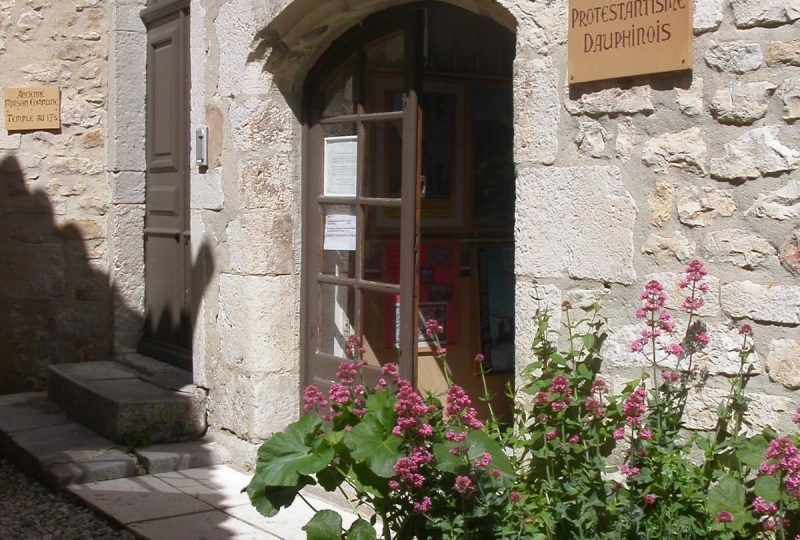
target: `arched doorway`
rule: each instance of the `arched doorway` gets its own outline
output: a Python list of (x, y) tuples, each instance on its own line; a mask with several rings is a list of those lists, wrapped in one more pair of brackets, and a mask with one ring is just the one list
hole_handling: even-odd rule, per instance
[(515, 46), (514, 34), (490, 19), (444, 3), (423, 2), (373, 15), (336, 42), (314, 67), (306, 82), (304, 153), (304, 351), (306, 383), (324, 386), (333, 379), (339, 362), (346, 356), (347, 335), (360, 335), (365, 341), (368, 378), (377, 380), (382, 362), (399, 362), (403, 376), (414, 380), (421, 390), (436, 393), (444, 387), (444, 378), (432, 347), (421, 329), (426, 319), (436, 318), (443, 326), (443, 342), (454, 379), (477, 395), (480, 384), (473, 356), (482, 351), (491, 370), (489, 381), (501, 411), (508, 412), (503, 386), (513, 378), (514, 292), (513, 261), (514, 192), (512, 70)]

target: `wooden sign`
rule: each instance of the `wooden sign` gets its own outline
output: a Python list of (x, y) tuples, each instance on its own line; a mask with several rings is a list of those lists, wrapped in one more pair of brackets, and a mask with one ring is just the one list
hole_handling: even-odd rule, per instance
[(569, 82), (574, 83), (638, 75), (691, 69), (693, 58), (692, 44), (693, 30), (693, 0), (569, 0), (568, 48)]
[(60, 88), (56, 86), (46, 86), (42, 87), (18, 88), (4, 88), (4, 115), (5, 127), (6, 131), (52, 129), (57, 129), (61, 128), (60, 107)]

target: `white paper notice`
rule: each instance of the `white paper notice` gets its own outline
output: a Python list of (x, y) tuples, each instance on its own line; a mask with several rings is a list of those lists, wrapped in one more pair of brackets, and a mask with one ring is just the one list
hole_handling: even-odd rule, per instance
[(343, 136), (339, 137), (326, 137), (324, 152), (324, 195), (333, 196), (356, 196), (357, 172), (357, 136)]
[(324, 241), (323, 249), (334, 251), (356, 251), (356, 240), (357, 222), (353, 207), (345, 206), (333, 206), (325, 216)]

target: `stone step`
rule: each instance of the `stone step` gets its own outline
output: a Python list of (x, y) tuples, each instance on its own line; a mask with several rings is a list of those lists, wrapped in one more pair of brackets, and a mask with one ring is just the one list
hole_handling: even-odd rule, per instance
[[(79, 422), (111, 440), (129, 447), (145, 446), (156, 443), (177, 442), (195, 439), (203, 435), (206, 430), (204, 392), (190, 384), (190, 374), (180, 376), (181, 370), (167, 366), (149, 371), (140, 371), (117, 362), (106, 361), (55, 365), (49, 368), (48, 395), (51, 400)], [(142, 369), (147, 367), (146, 361), (142, 361)], [(165, 381), (160, 386), (159, 380)]]
[(178, 443), (159, 444), (135, 449), (114, 443), (81, 424), (65, 413), (42, 393), (23, 393), (0, 396), (0, 453), (19, 466), (29, 474), (54, 487), (110, 480), (148, 474), (165, 473), (197, 467), (205, 467), (228, 463), (231, 455), (222, 444), (201, 439)]

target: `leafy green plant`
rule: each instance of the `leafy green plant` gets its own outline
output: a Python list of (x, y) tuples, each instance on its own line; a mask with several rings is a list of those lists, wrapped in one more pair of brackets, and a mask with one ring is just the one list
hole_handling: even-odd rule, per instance
[[(537, 311), (531, 363), (519, 376), (513, 425), (503, 427), (493, 416), (481, 421), (464, 389), (452, 383), (437, 321), (428, 321), (427, 330), (448, 383), (447, 396), (423, 398), (410, 383), (399, 378), (396, 364), (384, 364), (382, 380), (369, 389), (361, 376), (363, 346), (357, 336), (348, 337), (347, 354), (327, 395), (311, 386), (304, 393), (306, 415), (264, 443), (259, 451), (255, 475), (247, 490), (256, 509), (269, 517), (294, 501), (306, 486), (317, 484), (329, 491), (339, 490), (350, 501), (354, 514), (366, 510), (371, 519), (358, 518), (347, 531), (335, 511), (320, 510), (304, 528), (309, 539), (371, 539), (380, 536), (385, 539), (666, 539), (800, 539), (800, 436), (780, 437), (769, 429), (751, 438), (743, 436), (748, 402), (746, 388), (752, 374), (748, 360), (753, 351), (753, 330), (742, 325), (739, 370), (731, 379), (728, 395), (718, 404), (716, 429), (709, 433), (691, 433), (684, 424), (686, 403), (690, 392), (704, 382), (694, 359), (711, 341), (699, 315), (708, 288), (705, 267), (696, 260), (687, 267), (681, 287), (686, 293), (680, 308), (689, 316), (681, 333), (666, 306), (667, 296), (657, 280), (646, 283), (636, 315), (643, 327), (630, 347), (648, 367), (616, 395), (602, 376), (602, 350), (608, 334), (598, 305), (585, 312), (563, 303), (561, 328), (554, 328), (552, 313), (544, 309)], [(482, 400), (490, 403), (482, 362), (476, 362), (485, 386)], [(794, 421), (800, 423), (800, 407)]]

